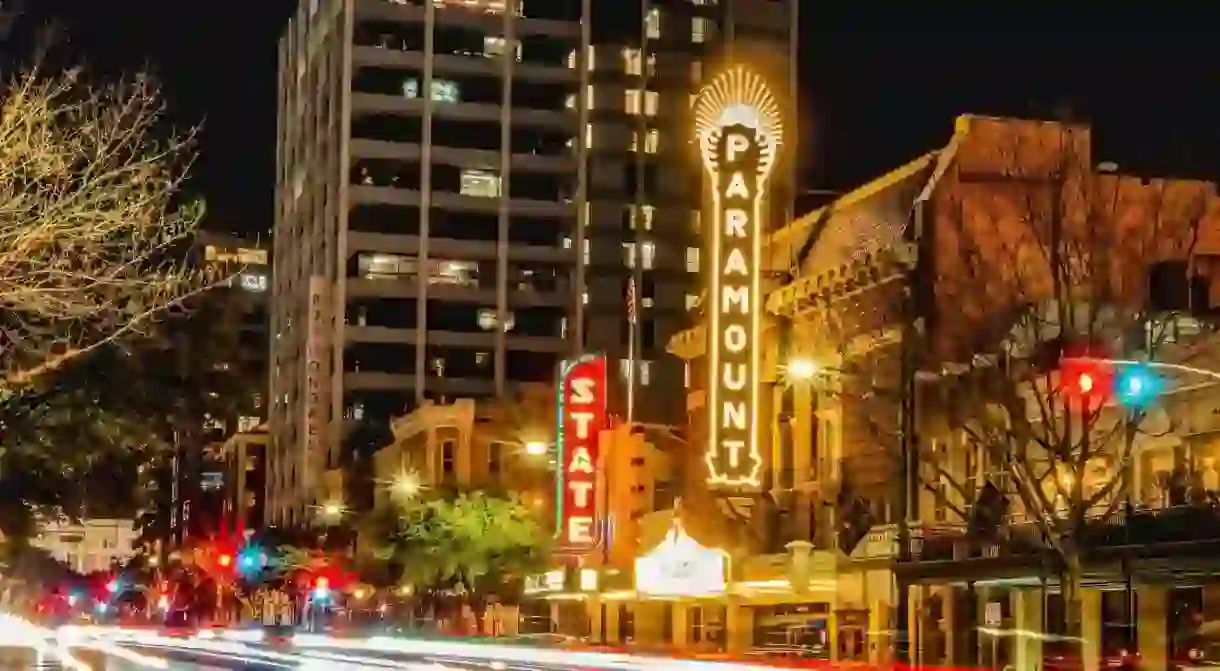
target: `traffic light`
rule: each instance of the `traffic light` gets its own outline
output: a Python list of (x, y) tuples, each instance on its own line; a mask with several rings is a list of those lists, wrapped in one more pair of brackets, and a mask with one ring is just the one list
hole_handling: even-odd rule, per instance
[(330, 580), (324, 576), (318, 576), (315, 580), (313, 592), (313, 599), (321, 601), (329, 599), (330, 595)]
[(233, 558), (230, 554), (224, 553), (218, 556), (218, 565), (223, 568), (228, 568), (233, 564)]
[(1115, 384), (1115, 391), (1117, 399), (1123, 406), (1133, 409), (1144, 409), (1151, 405), (1164, 389), (1164, 380), (1146, 364), (1137, 364), (1123, 367), (1120, 371)]
[(1112, 366), (1107, 363), (1091, 359), (1065, 360), (1060, 371), (1060, 384), (1064, 392), (1070, 396), (1085, 399), (1102, 399), (1106, 397), (1112, 392), (1114, 384), (1114, 376)]

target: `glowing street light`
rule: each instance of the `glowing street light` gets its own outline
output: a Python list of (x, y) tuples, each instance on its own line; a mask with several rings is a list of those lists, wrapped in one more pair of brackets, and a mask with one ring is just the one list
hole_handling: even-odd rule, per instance
[(549, 444), (541, 441), (530, 441), (525, 444), (525, 449), (526, 453), (532, 456), (544, 456), (549, 450)]
[(322, 505), (320, 511), (322, 516), (326, 521), (331, 522), (337, 521), (343, 515), (344, 509), (343, 505), (339, 502), (331, 501)]
[(414, 472), (403, 472), (395, 477), (392, 484), (392, 490), (395, 495), (402, 499), (412, 499), (419, 495), (423, 488), (418, 474)]
[(798, 358), (789, 361), (786, 371), (788, 379), (796, 381), (807, 381), (812, 379), (817, 376), (821, 369), (815, 361), (805, 358)]

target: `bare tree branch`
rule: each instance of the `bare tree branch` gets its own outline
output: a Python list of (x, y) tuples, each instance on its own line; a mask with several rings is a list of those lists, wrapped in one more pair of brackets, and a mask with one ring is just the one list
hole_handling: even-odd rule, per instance
[(187, 266), (183, 255), (204, 212), (202, 204), (183, 195), (182, 185), (193, 158), (193, 133), (163, 137), (164, 102), (155, 82), (143, 74), (112, 83), (91, 83), (80, 69), (52, 74), (37, 66), (13, 79), (0, 104), (0, 286), (0, 394), (12, 394), (108, 342), (137, 333), (160, 314), (213, 284), (211, 279)]

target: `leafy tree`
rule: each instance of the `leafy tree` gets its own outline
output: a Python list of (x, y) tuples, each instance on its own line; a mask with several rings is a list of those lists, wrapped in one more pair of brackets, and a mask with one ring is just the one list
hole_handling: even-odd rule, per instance
[[(201, 428), (211, 419), (232, 425), (238, 413), (258, 414), (252, 404), (263, 385), (262, 346), (251, 342), (243, 325), (252, 312), (244, 297), (232, 290), (219, 289), (191, 300), (190, 311), (164, 318), (143, 336), (109, 344), (41, 378), (24, 394), (0, 402), (0, 426), (4, 432), (4, 451), (0, 455), (0, 484), (8, 494), (0, 500), (0, 531), (17, 537), (29, 534), (35, 513), (83, 515), (87, 502), (117, 511), (128, 511), (136, 505), (137, 468), (152, 476), (177, 442), (202, 450)], [(167, 513), (151, 493), (145, 505), (155, 516)], [(87, 486), (100, 475), (109, 479), (108, 485)]]
[(375, 537), (384, 539), (384, 545), (377, 550), (376, 557), (391, 566), (400, 584), (410, 585), (420, 594), (454, 593), (470, 600), (477, 613), (482, 610), (488, 596), (493, 593), (509, 598), (524, 576), (544, 568), (550, 539), (543, 526), (532, 510), (515, 496), (500, 497), (473, 490), (450, 498), (418, 498), (404, 502), (398, 507), (377, 511), (371, 526), (375, 531)]

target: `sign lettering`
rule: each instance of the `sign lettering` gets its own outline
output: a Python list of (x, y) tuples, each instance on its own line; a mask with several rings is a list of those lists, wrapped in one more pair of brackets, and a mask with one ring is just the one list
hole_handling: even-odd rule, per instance
[(586, 552), (593, 549), (600, 540), (597, 531), (598, 505), (596, 491), (599, 452), (598, 437), (606, 422), (606, 363), (602, 356), (586, 355), (562, 365), (558, 388), (557, 442), (560, 468), (556, 480), (557, 511), (556, 528), (562, 548), (569, 551)]
[(706, 456), (711, 484), (726, 488), (759, 488), (763, 462), (759, 446), (761, 358), (760, 335), (762, 299), (760, 282), (763, 204), (765, 200), (767, 180), (774, 166), (781, 135), (778, 104), (761, 78), (742, 68), (734, 68), (717, 77), (701, 94), (696, 106), (697, 135), (703, 160), (710, 177), (713, 225), (708, 230), (711, 253), (707, 274), (709, 282), (708, 387), (709, 442)]

